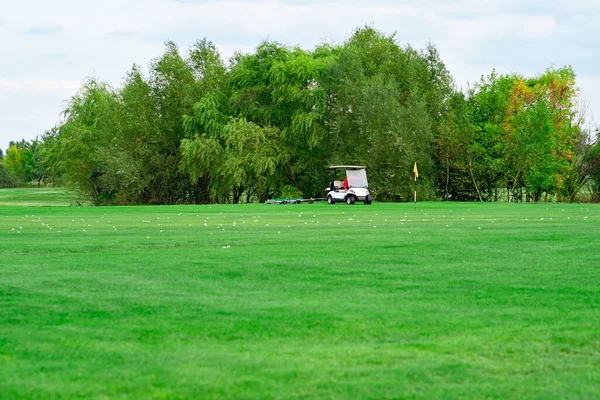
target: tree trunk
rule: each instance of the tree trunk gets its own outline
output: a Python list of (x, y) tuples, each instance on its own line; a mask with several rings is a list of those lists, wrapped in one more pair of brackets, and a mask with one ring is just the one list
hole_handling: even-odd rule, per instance
[(296, 179), (295, 175), (291, 161), (288, 161), (288, 165), (290, 172), (291, 182), (294, 187), (296, 186)]
[(233, 199), (233, 204), (239, 204), (240, 199), (244, 190), (244, 187), (240, 185), (241, 186), (236, 186), (234, 185), (232, 189)]
[(91, 190), (90, 189), (92, 197), (93, 205), (98, 206), (99, 204), (99, 193), (96, 188), (94, 184), (90, 181), (89, 183)]
[(447, 167), (446, 186), (445, 188), (446, 192), (446, 201), (448, 201), (449, 197), (449, 191), (448, 186), (449, 188), (449, 178), (450, 180), (449, 173), (449, 158), (447, 158)]
[(469, 166), (470, 172), (475, 188), (480, 201), (481, 202), (483, 202), (478, 186), (475, 179), (472, 166), (472, 161), (470, 153), (468, 158), (469, 162)]
[(521, 171), (518, 171), (513, 181), (513, 185), (511, 190), (509, 190), (509, 203), (510, 201), (510, 193), (513, 192), (514, 192), (518, 179), (519, 176)]
[(519, 202), (523, 202), (523, 188), (524, 187), (520, 186), (519, 191)]
[(269, 196), (269, 190), (265, 190), (259, 197), (259, 201), (262, 203), (265, 203), (267, 200)]

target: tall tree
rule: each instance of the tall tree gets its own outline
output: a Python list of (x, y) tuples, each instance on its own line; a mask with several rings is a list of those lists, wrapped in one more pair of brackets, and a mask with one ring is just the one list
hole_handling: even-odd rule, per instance
[(445, 109), (441, 104), (453, 91), (453, 83), (434, 47), (430, 44), (424, 52), (418, 52), (409, 46), (401, 47), (394, 35), (388, 36), (370, 27), (364, 27), (356, 30), (340, 50), (338, 63), (332, 64), (325, 77), (324, 85), (328, 93), (328, 116), (330, 160), (336, 163), (356, 163), (365, 164), (369, 167), (374, 192), (378, 200), (395, 200), (410, 199), (412, 191), (411, 173), (414, 162), (418, 163), (423, 177), (420, 192), (426, 196), (433, 197), (435, 181), (432, 177), (433, 165), (432, 143)]
[(591, 174), (592, 159), (587, 156), (594, 147), (585, 140), (586, 132), (573, 110), (578, 96), (572, 68), (551, 69), (533, 78), (492, 73), (467, 93), (459, 93), (435, 46), (429, 43), (421, 51), (400, 43), (398, 39), (368, 26), (357, 29), (341, 46), (325, 44), (308, 51), (266, 40), (249, 54), (236, 53), (226, 66), (214, 44), (205, 39), (199, 40), (183, 55), (172, 41), (166, 43), (164, 53), (150, 63), (146, 77), (136, 65), (127, 74), (122, 88), (115, 90), (96, 80), (87, 81), (65, 110), (65, 121), (57, 130), (42, 137), (41, 164), (34, 143), (13, 142), (3, 164), (25, 180), (60, 179), (90, 196), (96, 204), (162, 204), (216, 202), (237, 202), (244, 198), (250, 201), (292, 192), (308, 196), (320, 196), (327, 180), (327, 164), (367, 164), (373, 191), (378, 200), (408, 200), (412, 192), (412, 165), (417, 162), (421, 175), (419, 192), (426, 198), (442, 197), (449, 200), (498, 200), (505, 191), (513, 199), (539, 199), (552, 194), (561, 199), (573, 199)]
[(23, 155), (22, 151), (20, 147), (17, 143), (11, 142), (6, 155), (3, 160), (3, 164), (9, 173), (13, 174), (16, 177), (23, 177), (23, 172), (22, 159)]
[(86, 81), (81, 89), (72, 99), (64, 112), (65, 122), (61, 125), (56, 146), (56, 168), (61, 172), (65, 183), (89, 197), (94, 204), (112, 203), (115, 193), (106, 185), (106, 175), (113, 172), (107, 169), (105, 160), (103, 156), (104, 151), (117, 128), (115, 116), (118, 106), (118, 97), (107, 84), (91, 79)]
[(542, 194), (556, 193), (560, 198), (565, 191), (565, 185), (575, 165), (575, 148), (581, 129), (573, 123), (577, 92), (574, 73), (569, 66), (558, 70), (550, 69), (538, 77), (526, 79), (518, 75), (510, 75), (500, 76), (494, 73), (477, 84), (469, 96), (473, 107), (474, 124), (482, 131), (475, 139), (487, 168), (481, 172), (482, 191), (489, 194), (501, 187), (506, 187), (509, 194), (515, 199), (518, 191), (525, 190), (527, 197), (536, 201), (540, 199)]
[(308, 196), (316, 195), (322, 187), (321, 180), (325, 171), (327, 130), (325, 124), (326, 98), (327, 94), (321, 83), (323, 75), (331, 63), (335, 62), (337, 49), (327, 45), (319, 46), (313, 51), (306, 51), (299, 48), (289, 48), (273, 42), (264, 42), (259, 46), (254, 54), (238, 56), (231, 68), (232, 107), (234, 113), (238, 113), (262, 127), (276, 127), (281, 133), (282, 145), (289, 157), (285, 169), (278, 172), (284, 180)]

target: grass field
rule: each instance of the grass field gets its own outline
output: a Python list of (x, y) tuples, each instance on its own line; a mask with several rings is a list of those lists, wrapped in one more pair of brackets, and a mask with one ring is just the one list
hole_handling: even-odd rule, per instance
[(242, 205), (105, 208), (81, 207), (23, 207), (17, 198), (0, 210), (0, 398), (228, 398), (251, 399), (292, 398), (380, 399), (403, 398), (475, 398), (600, 399), (600, 209), (597, 205), (424, 203), (414, 211), (411, 204), (335, 205)]
[(27, 206), (69, 206), (77, 203), (78, 199), (77, 195), (64, 189), (56, 188), (19, 188), (15, 189), (0, 189), (0, 206), (4, 206), (8, 205), (12, 206), (16, 205)]

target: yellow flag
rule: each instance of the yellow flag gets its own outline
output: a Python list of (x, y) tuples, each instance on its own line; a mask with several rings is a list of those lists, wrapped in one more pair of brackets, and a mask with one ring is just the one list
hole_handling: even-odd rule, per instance
[(413, 172), (416, 178), (418, 178), (418, 176), (419, 176), (416, 162), (415, 162), (413, 170)]

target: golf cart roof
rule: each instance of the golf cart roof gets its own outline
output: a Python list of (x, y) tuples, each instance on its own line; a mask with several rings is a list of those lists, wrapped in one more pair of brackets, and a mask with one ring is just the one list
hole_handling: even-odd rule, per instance
[(366, 169), (366, 166), (361, 166), (343, 165), (339, 165), (337, 166), (330, 166), (329, 169)]

